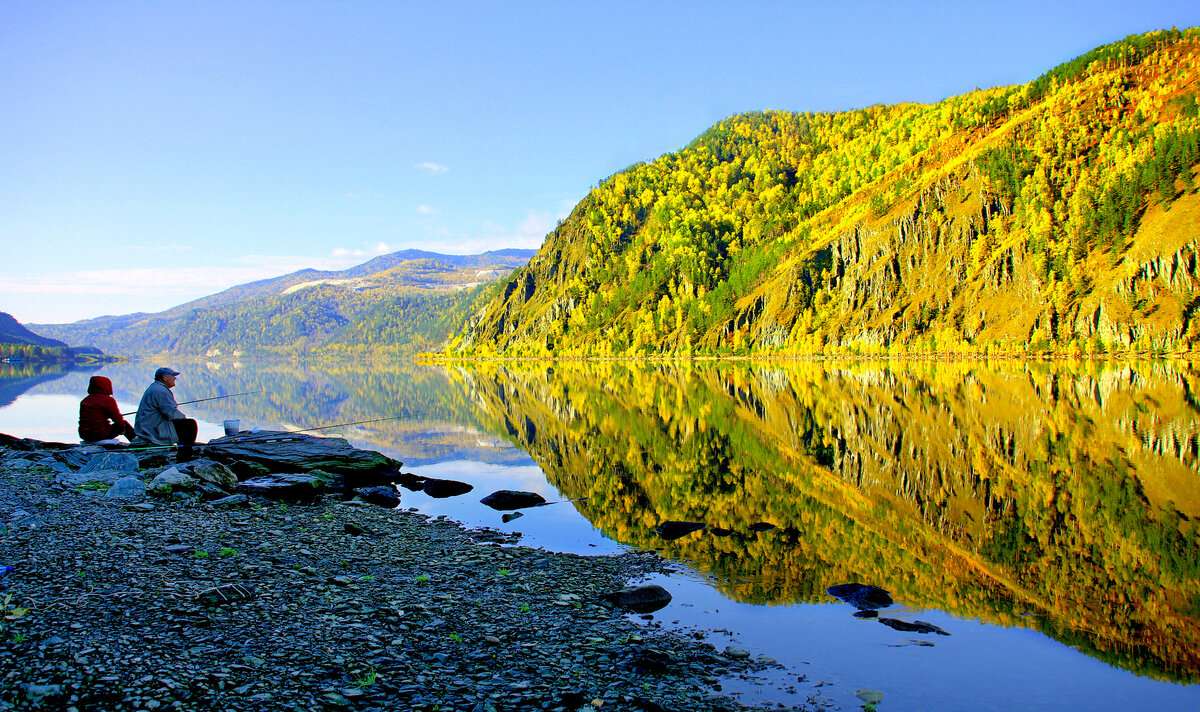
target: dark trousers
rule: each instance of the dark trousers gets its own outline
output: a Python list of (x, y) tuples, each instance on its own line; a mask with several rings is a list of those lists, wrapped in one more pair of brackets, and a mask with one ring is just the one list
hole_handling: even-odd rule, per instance
[(179, 446), (177, 456), (177, 462), (185, 462), (191, 460), (194, 456), (192, 447), (196, 442), (198, 431), (198, 423), (193, 419), (178, 419), (171, 421), (175, 429)]

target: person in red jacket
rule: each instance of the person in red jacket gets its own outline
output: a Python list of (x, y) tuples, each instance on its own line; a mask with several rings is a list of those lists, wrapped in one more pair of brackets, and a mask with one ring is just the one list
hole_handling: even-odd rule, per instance
[(89, 381), (88, 390), (89, 395), (81, 401), (78, 430), (80, 438), (87, 443), (113, 439), (121, 435), (132, 441), (135, 429), (123, 419), (116, 401), (112, 396), (113, 390), (110, 378), (100, 376), (92, 376)]

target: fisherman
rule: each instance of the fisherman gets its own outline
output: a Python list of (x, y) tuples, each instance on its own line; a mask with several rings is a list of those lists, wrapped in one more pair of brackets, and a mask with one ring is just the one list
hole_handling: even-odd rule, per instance
[(91, 376), (88, 386), (88, 396), (81, 400), (78, 427), (78, 433), (82, 441), (89, 443), (112, 441), (108, 444), (120, 444), (114, 440), (122, 435), (132, 442), (135, 436), (134, 428), (123, 418), (118, 405), (113, 396), (113, 387), (110, 379), (102, 376)]
[(161, 367), (156, 370), (153, 383), (147, 388), (140, 401), (135, 419), (134, 431), (137, 437), (135, 444), (169, 445), (178, 443), (177, 462), (191, 461), (198, 431), (198, 423), (181, 412), (171, 391), (180, 372), (167, 367)]

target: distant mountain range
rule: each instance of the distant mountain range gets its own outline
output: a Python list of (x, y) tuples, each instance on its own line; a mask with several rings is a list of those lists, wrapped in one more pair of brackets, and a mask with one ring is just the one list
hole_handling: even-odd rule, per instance
[(1197, 350), (1200, 332), (1200, 201), (1195, 170), (1200, 157), (1200, 32), (1192, 28), (1135, 35), (1084, 54), (1024, 85), (978, 90), (931, 104), (882, 105), (835, 113), (752, 112), (723, 120), (679, 151), (630, 167), (600, 182), (547, 238), (529, 265), (516, 271), (451, 344), (450, 352), (467, 356), (811, 355), (1180, 353)]
[(487, 286), (528, 261), (534, 250), (507, 249), (464, 256), (409, 250), (384, 255), (344, 271), (301, 270), (284, 276), (239, 285), (159, 313), (107, 316), (66, 324), (30, 324), (31, 328), (44, 336), (70, 343), (94, 345), (111, 353), (137, 356), (157, 354), (206, 355), (345, 353), (377, 352), (402, 353), (435, 350), (462, 325), (468, 309), (487, 291)]

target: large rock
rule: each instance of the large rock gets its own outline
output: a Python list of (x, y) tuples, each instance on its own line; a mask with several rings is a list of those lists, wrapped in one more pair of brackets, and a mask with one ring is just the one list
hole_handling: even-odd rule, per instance
[(79, 474), (100, 471), (121, 471), (129, 473), (135, 473), (139, 471), (139, 460), (132, 453), (110, 452), (105, 452), (91, 456), (82, 468), (78, 470)]
[(155, 476), (148, 486), (148, 491), (152, 494), (164, 496), (177, 492), (195, 489), (197, 485), (196, 479), (174, 467), (170, 467)]
[(251, 435), (240, 434), (211, 440), (203, 449), (204, 456), (227, 465), (236, 473), (245, 472), (245, 464), (255, 465), (269, 473), (290, 473), (319, 470), (343, 477), (352, 482), (355, 476), (372, 477), (399, 470), (401, 463), (377, 452), (353, 448), (344, 438), (324, 438), (281, 432), (264, 431)]
[(400, 494), (395, 487), (381, 486), (356, 488), (354, 492), (361, 496), (365, 501), (378, 506), (388, 508), (394, 508), (399, 506), (401, 502), (401, 498)]
[(856, 583), (849, 583), (828, 587), (827, 593), (861, 610), (884, 608), (893, 605), (893, 600), (888, 592), (875, 586)]
[(95, 471), (84, 473), (64, 473), (56, 476), (56, 481), (60, 484), (73, 488), (83, 487), (95, 483), (102, 483), (109, 486), (113, 485), (122, 478), (129, 477), (131, 473), (121, 470), (110, 470), (108, 471)]
[(425, 494), (433, 498), (446, 498), (465, 494), (473, 490), (473, 486), (467, 483), (453, 480), (432, 478), (425, 478), (421, 488)]
[(329, 474), (320, 472), (310, 473), (273, 473), (251, 478), (241, 482), (237, 486), (238, 491), (250, 495), (257, 495), (274, 499), (309, 500), (318, 496), (329, 487), (333, 479)]
[(644, 586), (628, 587), (617, 591), (600, 595), (602, 599), (638, 613), (648, 613), (656, 611), (668, 605), (672, 599), (671, 594), (662, 587), (657, 585), (646, 585)]
[(230, 469), (223, 464), (209, 459), (201, 459), (188, 463), (187, 471), (195, 478), (212, 484), (224, 490), (231, 491), (235, 489), (238, 483), (238, 478)]
[(146, 484), (136, 477), (132, 476), (127, 476), (116, 481), (112, 487), (108, 489), (105, 495), (108, 498), (123, 499), (139, 499), (145, 496), (147, 488)]
[(545, 504), (546, 500), (539, 494), (531, 492), (504, 490), (500, 490), (486, 496), (480, 500), (481, 503), (496, 510), (513, 510)]

